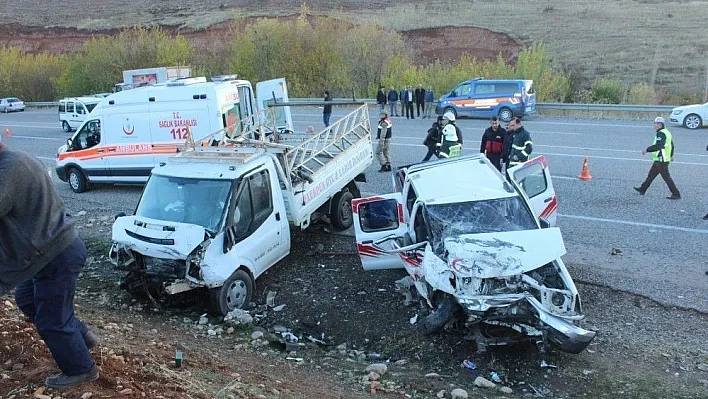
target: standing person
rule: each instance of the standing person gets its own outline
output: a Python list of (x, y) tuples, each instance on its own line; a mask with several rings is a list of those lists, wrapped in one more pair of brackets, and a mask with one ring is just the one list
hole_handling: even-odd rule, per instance
[(424, 111), (425, 93), (425, 89), (424, 89), (422, 84), (417, 85), (419, 86), (415, 90), (415, 94), (416, 112), (418, 117), (422, 116), (421, 115), (421, 111), (425, 112)]
[(10, 150), (0, 141), (0, 296), (16, 287), (15, 298), (18, 307), (34, 325), (47, 346), (62, 374), (47, 378), (45, 382), (46, 387), (53, 389), (67, 389), (82, 383), (97, 380), (100, 374), (88, 350), (98, 344), (98, 337), (74, 316), (74, 298), (77, 279), (85, 263), (86, 249), (67, 216), (65, 206), (45, 168), (37, 159), (23, 152)]
[(674, 145), (671, 132), (665, 126), (665, 121), (663, 117), (656, 117), (653, 124), (655, 135), (654, 143), (642, 151), (642, 155), (649, 153), (653, 153), (653, 163), (644, 182), (638, 187), (633, 188), (643, 196), (657, 175), (660, 175), (667, 185), (671, 194), (667, 199), (677, 200), (681, 198), (680, 193), (670, 175), (668, 167), (673, 158), (674, 152)]
[(397, 106), (399, 95), (398, 93), (393, 86), (392, 86), (388, 93), (387, 100), (388, 100), (389, 108), (389, 116), (394, 116), (398, 117), (398, 110)]
[(425, 90), (424, 99), (425, 104), (424, 109), (424, 114), (423, 118), (431, 118), (432, 109), (435, 96), (434, 98), (434, 93), (431, 86), (427, 88), (429, 89)]
[(387, 98), (386, 94), (384, 90), (384, 86), (379, 86), (379, 88), (377, 92), (377, 103), (379, 106), (379, 112), (383, 111), (385, 107), (387, 102)]
[(431, 127), (428, 131), (425, 139), (424, 144), (428, 149), (427, 153), (421, 162), (427, 162), (435, 154), (439, 159), (438, 149), (438, 145), (441, 141), (442, 129), (442, 122), (443, 116), (438, 116), (437, 121), (433, 123)]
[(331, 105), (332, 98), (329, 91), (325, 89), (324, 93), (325, 97), (324, 98), (324, 103), (325, 101), (323, 112), (323, 121), (325, 125), (325, 127), (329, 127), (331, 114), (332, 114), (332, 103)]
[(517, 117), (508, 122), (510, 135), (508, 143), (508, 159), (507, 166), (511, 167), (516, 165), (525, 163), (529, 158), (533, 149), (533, 145), (530, 134), (521, 124), (521, 119)]
[(442, 117), (442, 127), (443, 125), (441, 141), (439, 143), (439, 149), (438, 153), (440, 158), (447, 158), (459, 155), (461, 145), (457, 133), (457, 128), (454, 124), (455, 120), (455, 115), (450, 112), (446, 112)]
[(490, 119), (490, 126), (484, 132), (481, 141), (480, 152), (484, 154), (494, 165), (501, 173), (502, 167), (502, 158), (504, 143), (506, 132), (503, 128), (499, 127), (499, 119), (495, 116)]
[(406, 107), (407, 95), (407, 91), (405, 86), (403, 86), (399, 94), (399, 99), (401, 106), (401, 115), (399, 116), (403, 117), (405, 115)]
[(415, 119), (414, 111), (415, 93), (411, 86), (407, 86), (406, 99), (406, 116), (408, 120), (410, 115), (410, 119)]
[(378, 142), (376, 152), (377, 157), (381, 166), (379, 172), (391, 171), (390, 155), (389, 151), (392, 132), (392, 122), (385, 110), (380, 112), (380, 118), (377, 125), (378, 128), (377, 133), (377, 138)]

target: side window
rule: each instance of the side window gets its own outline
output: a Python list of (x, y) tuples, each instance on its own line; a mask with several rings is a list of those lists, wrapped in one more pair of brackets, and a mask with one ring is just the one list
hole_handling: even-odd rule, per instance
[(74, 103), (72, 102), (67, 102), (66, 105), (66, 112), (71, 113), (75, 112), (74, 111)]
[(419, 206), (416, 213), (413, 218), (414, 224), (413, 224), (415, 236), (415, 242), (417, 243), (422, 242), (428, 240), (428, 231), (423, 215), (423, 207)]
[(482, 95), (493, 94), (495, 89), (495, 88), (494, 84), (488, 83), (482, 83), (478, 82), (475, 86), (475, 94), (478, 95)]
[(495, 93), (498, 94), (510, 94), (517, 93), (519, 92), (519, 88), (517, 83), (513, 83), (509, 82), (511, 83), (497, 83), (495, 86)]
[(60, 102), (59, 104), (59, 108), (58, 112), (61, 113), (67, 112), (66, 111), (66, 103), (64, 102)]
[(529, 198), (533, 198), (541, 194), (547, 190), (548, 184), (543, 168), (539, 165), (538, 166), (534, 165), (525, 170), (522, 170), (515, 174), (515, 178), (520, 186), (525, 192)]
[(101, 128), (99, 120), (91, 120), (84, 125), (75, 137), (72, 148), (75, 150), (80, 150), (90, 148), (99, 144), (101, 137)]
[(458, 86), (455, 90), (457, 96), (467, 96), (470, 94), (471, 90), (471, 84), (467, 83), (468, 84), (462, 84)]
[(382, 200), (358, 205), (361, 228), (365, 232), (371, 232), (387, 230), (398, 228), (399, 224), (397, 214), (397, 201), (392, 199)]
[(240, 195), (233, 213), (232, 222), (234, 226), (236, 235), (238, 237), (242, 236), (248, 233), (253, 217), (251, 198), (250, 190), (249, 179), (244, 179), (242, 183), (244, 186)]
[(253, 205), (254, 225), (253, 230), (262, 224), (273, 212), (273, 204), (271, 194), (269, 173), (266, 169), (253, 175), (249, 178), (250, 182), (251, 200)]

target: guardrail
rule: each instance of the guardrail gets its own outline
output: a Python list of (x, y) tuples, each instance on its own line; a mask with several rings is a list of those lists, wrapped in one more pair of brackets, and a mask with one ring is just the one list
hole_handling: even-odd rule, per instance
[[(634, 112), (669, 112), (676, 106), (654, 105), (613, 104), (586, 104), (564, 103), (536, 103), (537, 110), (579, 111), (587, 111), (591, 112), (595, 111)], [(45, 108), (50, 107), (58, 107), (59, 102), (24, 102), (27, 107)], [(289, 102), (298, 103), (316, 102), (324, 100), (321, 98), (292, 98)], [(371, 104), (376, 104), (376, 99), (357, 99), (357, 101), (363, 102)], [(351, 100), (336, 99), (332, 101), (336, 104), (337, 101), (345, 101), (349, 102)]]

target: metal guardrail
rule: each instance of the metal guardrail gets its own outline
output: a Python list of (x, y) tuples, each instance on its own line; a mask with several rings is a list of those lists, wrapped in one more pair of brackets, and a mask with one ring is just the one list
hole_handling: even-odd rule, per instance
[[(537, 103), (537, 110), (583, 111), (603, 111), (626, 112), (669, 112), (676, 106), (654, 105), (613, 104), (585, 104), (563, 103)], [(59, 102), (24, 102), (27, 107), (47, 108), (48, 107), (58, 107)], [(319, 102), (324, 100), (321, 98), (291, 98), (289, 102), (296, 103)], [(357, 101), (372, 104), (376, 103), (376, 99), (357, 99)], [(336, 99), (332, 101), (336, 105), (337, 101), (347, 102), (351, 101), (347, 99)]]

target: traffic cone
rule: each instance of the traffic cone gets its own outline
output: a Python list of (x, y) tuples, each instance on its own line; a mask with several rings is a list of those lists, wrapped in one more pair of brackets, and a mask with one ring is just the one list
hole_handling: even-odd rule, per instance
[(586, 181), (588, 181), (592, 180), (592, 177), (589, 170), (588, 163), (588, 159), (586, 158), (585, 157), (582, 168), (581, 173), (578, 177), (578, 179)]
[(11, 133), (8, 127), (7, 129), (6, 127), (5, 132), (5, 137), (9, 138), (10, 136), (11, 138)]

